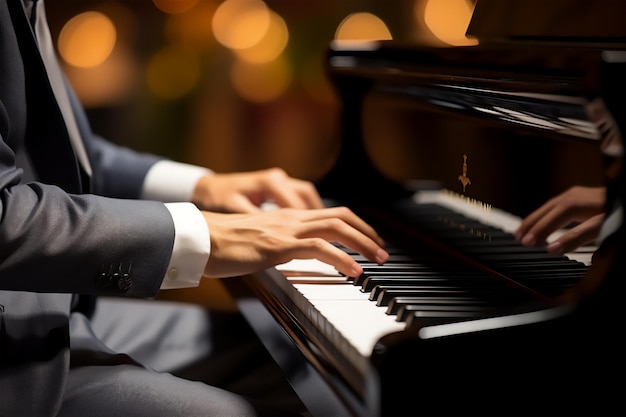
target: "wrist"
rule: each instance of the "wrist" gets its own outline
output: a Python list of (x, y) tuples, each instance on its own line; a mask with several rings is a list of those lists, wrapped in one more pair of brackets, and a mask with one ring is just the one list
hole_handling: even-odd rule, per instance
[(207, 207), (207, 202), (210, 201), (209, 182), (210, 182), (209, 175), (203, 175), (197, 181), (192, 192), (191, 198), (191, 202), (200, 208)]

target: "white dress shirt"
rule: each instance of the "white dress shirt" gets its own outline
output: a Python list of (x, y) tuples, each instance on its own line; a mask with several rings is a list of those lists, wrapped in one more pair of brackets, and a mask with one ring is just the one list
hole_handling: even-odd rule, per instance
[(189, 202), (196, 184), (201, 176), (210, 175), (212, 171), (201, 167), (167, 160), (163, 160), (156, 163), (148, 172), (143, 185), (142, 198), (159, 201), (163, 201), (170, 212), (175, 226), (175, 237), (172, 256), (160, 289), (172, 289), (198, 286), (210, 254), (210, 237), (208, 227), (200, 211), (194, 204)]

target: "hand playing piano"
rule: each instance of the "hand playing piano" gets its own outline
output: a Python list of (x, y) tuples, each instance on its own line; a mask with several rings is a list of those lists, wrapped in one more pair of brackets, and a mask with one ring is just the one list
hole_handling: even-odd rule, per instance
[(545, 244), (549, 236), (554, 232), (574, 222), (578, 223), (547, 244), (546, 249), (550, 253), (562, 254), (570, 252), (583, 245), (592, 242), (597, 237), (604, 219), (604, 213), (606, 194), (606, 187), (595, 187), (573, 186), (564, 192), (552, 198), (525, 218), (515, 232), (515, 236), (524, 246), (533, 246)]
[(359, 276), (362, 272), (362, 268), (350, 255), (330, 242), (338, 242), (359, 252), (372, 261), (381, 264), (385, 263), (389, 255), (383, 248), (384, 243), (375, 230), (346, 207), (334, 207), (321, 209), (305, 209), (283, 208), (263, 212), (233, 214), (209, 212), (202, 212), (209, 227), (211, 244), (211, 253), (203, 275), (210, 277), (223, 277), (243, 275), (278, 265), (296, 259), (316, 259), (333, 266), (340, 272), (349, 276)]
[(318, 209), (323, 208), (323, 203), (314, 186), (311, 182), (288, 176), (281, 168), (272, 168), (258, 171), (218, 174), (202, 177), (198, 182), (191, 200), (201, 209), (219, 212), (230, 212), (249, 213), (261, 211), (261, 204), (271, 201), (280, 207), (287, 207), (303, 209)]

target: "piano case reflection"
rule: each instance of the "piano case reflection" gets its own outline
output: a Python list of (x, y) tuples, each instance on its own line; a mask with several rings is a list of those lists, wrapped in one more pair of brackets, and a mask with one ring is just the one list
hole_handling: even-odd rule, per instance
[[(347, 205), (374, 225), (389, 242), (392, 259), (383, 267), (364, 265), (365, 277), (307, 277), (276, 268), (226, 283), (243, 312), (271, 352), (277, 344), (289, 347), (292, 356), (275, 357), (314, 416), (480, 415), (625, 415), (625, 230), (622, 213), (626, 197), (622, 132), (626, 131), (626, 25), (613, 23), (625, 14), (622, 1), (478, 1), (468, 32), (480, 40), (477, 46), (441, 48), (381, 42), (330, 46), (327, 59), (328, 74), (341, 104), (336, 164), (317, 185), (330, 204)], [(511, 235), (520, 219), (551, 197), (573, 185), (607, 186), (607, 215), (597, 247), (560, 257), (518, 246)], [(542, 22), (558, 22), (563, 11), (578, 7), (565, 25), (547, 28)]]

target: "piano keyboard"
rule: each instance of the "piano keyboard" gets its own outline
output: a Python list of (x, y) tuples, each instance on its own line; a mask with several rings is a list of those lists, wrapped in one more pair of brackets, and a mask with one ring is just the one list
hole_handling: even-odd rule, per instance
[(408, 255), (393, 245), (389, 247), (390, 259), (385, 265), (372, 264), (357, 254), (351, 253), (363, 267), (364, 273), (359, 277), (344, 277), (330, 266), (315, 260), (296, 260), (277, 267), (290, 285), (281, 285), (291, 305), (290, 311), (299, 311), (302, 315), (301, 319), (311, 324), (317, 334), (311, 339), (328, 342), (323, 348), (348, 361), (361, 373), (366, 374), (369, 366), (368, 360), (380, 339), (391, 334), (432, 324), (463, 321), (487, 317), (505, 306), (517, 305), (533, 299), (531, 295), (551, 297), (574, 285), (585, 272), (591, 260), (592, 247), (585, 247), (580, 252), (559, 256), (551, 255), (540, 249), (523, 247), (517, 243), (511, 233), (517, 228), (521, 219), (496, 209), (467, 203), (447, 193), (429, 191), (415, 195), (411, 204), (407, 206), (403, 217), (445, 240), (462, 252), (512, 279), (515, 285), (505, 279), (499, 280), (483, 270), (469, 268), (466, 264), (434, 251), (425, 245), (421, 248), (413, 247), (412, 253)]

